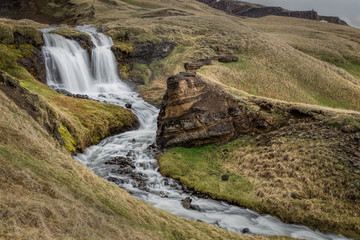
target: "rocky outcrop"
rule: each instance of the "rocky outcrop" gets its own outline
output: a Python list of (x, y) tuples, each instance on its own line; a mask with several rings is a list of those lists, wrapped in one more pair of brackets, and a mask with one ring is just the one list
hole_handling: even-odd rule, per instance
[[(175, 43), (166, 41), (158, 43), (147, 42), (143, 43), (139, 43), (133, 44), (129, 43), (127, 37), (119, 44), (113, 46), (112, 50), (118, 62), (118, 70), (120, 75), (124, 80), (128, 80), (130, 85), (143, 85), (148, 80), (152, 80), (153, 71), (149, 65), (153, 62), (158, 61), (170, 55), (173, 50), (175, 46)], [(143, 65), (141, 64), (146, 64), (146, 69), (137, 69), (136, 66)], [(149, 71), (151, 76), (144, 76), (143, 71)]]
[(0, 17), (4, 17), (13, 19), (17, 20), (22, 19), (30, 19), (40, 23), (53, 24), (58, 24), (62, 23), (69, 24), (77, 24), (78, 21), (85, 18), (92, 18), (95, 14), (95, 10), (92, 1), (76, 3), (70, 0), (54, 0), (50, 1), (46, 0), (0, 0)]
[(0, 35), (0, 43), (10, 44), (14, 48), (20, 53), (17, 56), (17, 62), (29, 72), (34, 77), (41, 82), (46, 83), (46, 77), (45, 60), (42, 51), (43, 44), (42, 37), (42, 33), (34, 28), (30, 27), (17, 26), (12, 30), (14, 31), (10, 34), (11, 38), (8, 42), (3, 40)]
[(77, 42), (80, 46), (88, 51), (89, 55), (91, 55), (91, 52), (94, 47), (95, 49), (95, 46), (91, 39), (90, 35), (86, 33), (81, 32), (73, 28), (69, 27), (64, 27), (66, 28), (59, 28), (51, 31), (50, 33), (52, 33), (60, 35), (67, 39), (73, 40)]
[(206, 65), (211, 65), (212, 63), (211, 59), (207, 59), (205, 60), (201, 60), (194, 62), (190, 62), (184, 63), (184, 67), (187, 73), (188, 72), (194, 72), (202, 67)]
[(218, 61), (222, 63), (226, 63), (237, 62), (239, 59), (239, 57), (233, 56), (223, 56), (221, 57), (220, 58), (219, 56)]
[(157, 61), (166, 57), (171, 53), (175, 46), (175, 44), (171, 42), (162, 42), (157, 44), (153, 43), (148, 43), (134, 44), (133, 50), (130, 55), (132, 61), (139, 63), (148, 64), (152, 62)]
[(212, 7), (226, 12), (227, 13), (236, 15), (249, 17), (258, 18), (271, 15), (300, 18), (319, 21), (323, 20), (332, 23), (344, 25), (349, 25), (344, 21), (338, 17), (326, 16), (320, 16), (317, 12), (313, 10), (309, 11), (291, 11), (284, 9), (280, 7), (267, 7), (262, 5), (236, 1), (234, 0), (198, 0), (198, 1), (206, 4)]
[(262, 131), (266, 131), (276, 126), (276, 119), (269, 114), (263, 114), (259, 111), (253, 111), (244, 104), (241, 103), (230, 95), (219, 90), (215, 87), (206, 83), (196, 76), (196, 73), (181, 73), (167, 79), (167, 91), (164, 97), (160, 112), (158, 119), (157, 144), (162, 148), (167, 148), (177, 146), (188, 146), (201, 145), (211, 143), (224, 143), (244, 133)]

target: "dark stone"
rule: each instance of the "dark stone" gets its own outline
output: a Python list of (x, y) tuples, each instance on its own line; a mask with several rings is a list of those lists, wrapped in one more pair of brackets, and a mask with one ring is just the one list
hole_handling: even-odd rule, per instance
[(152, 62), (157, 61), (166, 57), (171, 53), (175, 46), (175, 44), (171, 42), (162, 42), (158, 44), (151, 43), (147, 43), (135, 44), (133, 48), (133, 50), (130, 55), (132, 61), (134, 62), (146, 64), (150, 64)]
[(191, 204), (192, 200), (190, 197), (186, 197), (186, 198), (182, 200), (182, 206), (186, 209), (190, 209), (191, 208)]
[(293, 192), (292, 192), (290, 196), (292, 197), (290, 198), (297, 199), (301, 199), (299, 195), (297, 193)]
[(229, 180), (229, 176), (227, 175), (222, 175), (221, 177), (222, 181), (228, 181)]
[(132, 108), (132, 104), (128, 103), (126, 103), (125, 106), (126, 108), (131, 109)]
[(219, 57), (218, 60), (219, 62), (226, 63), (236, 62), (240, 59), (238, 57), (234, 56), (221, 56), (223, 57)]
[(249, 233), (250, 231), (250, 229), (248, 228), (243, 228), (242, 231), (243, 234)]
[(127, 157), (125, 157), (119, 156), (105, 162), (106, 165), (117, 165), (121, 167), (119, 168), (131, 167), (129, 168), (135, 169), (135, 167), (133, 163), (132, 164), (132, 159)]
[(324, 16), (320, 16), (315, 10), (309, 11), (291, 11), (284, 9), (280, 7), (267, 7), (259, 4), (255, 5), (251, 4), (251, 5), (245, 2), (232, 0), (196, 0), (206, 4), (212, 7), (223, 11), (230, 14), (249, 17), (258, 18), (267, 16), (272, 15), (288, 17), (302, 18), (312, 20), (319, 21), (323, 20), (332, 23), (343, 25), (349, 25), (338, 17), (329, 16), (331, 17)]
[(184, 63), (184, 67), (187, 73), (188, 72), (194, 72), (202, 67), (206, 65), (210, 65), (212, 64), (211, 59), (201, 59), (203, 60), (199, 60), (195, 62), (190, 62)]
[(99, 27), (97, 30), (97, 32), (104, 33), (105, 33), (109, 31), (109, 27), (105, 24), (103, 24), (100, 26)]

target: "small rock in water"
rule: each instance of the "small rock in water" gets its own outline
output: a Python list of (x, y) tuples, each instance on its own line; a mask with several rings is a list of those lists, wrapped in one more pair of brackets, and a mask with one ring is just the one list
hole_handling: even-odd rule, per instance
[(163, 198), (168, 198), (168, 194), (167, 196), (164, 191), (160, 191), (160, 196)]
[(131, 109), (132, 108), (132, 104), (128, 103), (126, 103), (125, 106), (126, 108)]
[(190, 209), (198, 211), (201, 211), (201, 208), (197, 205), (192, 205), (191, 204)]
[(186, 197), (186, 198), (182, 200), (182, 206), (186, 209), (190, 209), (191, 208), (191, 204), (192, 200), (190, 197)]
[(250, 231), (250, 229), (248, 228), (243, 228), (242, 231), (243, 234), (249, 233)]
[(222, 175), (221, 177), (222, 181), (228, 181), (229, 180), (229, 176), (227, 175)]
[(136, 139), (132, 139), (131, 142), (134, 143), (136, 142)]

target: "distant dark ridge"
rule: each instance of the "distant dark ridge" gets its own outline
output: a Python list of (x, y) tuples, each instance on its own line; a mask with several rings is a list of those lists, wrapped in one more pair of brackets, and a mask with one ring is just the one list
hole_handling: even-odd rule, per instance
[(284, 9), (280, 7), (267, 7), (262, 5), (233, 0), (196, 0), (206, 4), (212, 7), (223, 11), (230, 14), (255, 18), (258, 18), (271, 15), (290, 17), (301, 18), (318, 21), (326, 21), (332, 23), (343, 25), (349, 25), (345, 21), (340, 19), (339, 17), (327, 16), (320, 16), (317, 12), (313, 10), (309, 11), (291, 11)]

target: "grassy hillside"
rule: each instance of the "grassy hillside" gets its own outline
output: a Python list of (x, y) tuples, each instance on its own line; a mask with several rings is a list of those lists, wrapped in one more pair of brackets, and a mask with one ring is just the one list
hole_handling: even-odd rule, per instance
[[(359, 96), (360, 90), (356, 77), (332, 64), (318, 60), (304, 53), (281, 39), (277, 39), (257, 30), (251, 21), (224, 14), (194, 1), (170, 1), (166, 3), (153, 0), (151, 8), (145, 4), (145, 1), (133, 1), (126, 5), (119, 3), (118, 7), (122, 10), (121, 20), (115, 12), (119, 11), (114, 7), (113, 14), (107, 12), (103, 15), (102, 11), (106, 8), (98, 6), (98, 13), (95, 22), (107, 22), (111, 29), (109, 33), (113, 36), (116, 41), (122, 41), (125, 33), (129, 36), (125, 41), (131, 45), (136, 42), (149, 41), (157, 42), (162, 41), (173, 41), (177, 43), (174, 53), (162, 61), (152, 63), (150, 66), (154, 72), (154, 77), (149, 90), (153, 96), (155, 88), (160, 96), (164, 90), (164, 84), (167, 77), (172, 74), (182, 70), (183, 62), (196, 60), (219, 55), (232, 54), (240, 56), (240, 62), (228, 65), (216, 63), (212, 66), (203, 68), (201, 74), (215, 82), (224, 84), (251, 94), (294, 102), (300, 102), (347, 109), (360, 110)], [(355, 38), (360, 31), (349, 27), (335, 26)], [(181, 12), (177, 16), (161, 14), (163, 10), (172, 8)], [(359, 45), (355, 39), (350, 46), (355, 52)], [(327, 31), (330, 27), (323, 25), (324, 30), (318, 22), (319, 31)], [(303, 19), (290, 19), (302, 23)], [(300, 28), (297, 34), (304, 35)], [(319, 36), (325, 43), (327, 38)], [(353, 53), (352, 58), (356, 58), (356, 53)], [(327, 44), (332, 44), (331, 38)], [(311, 38), (318, 39), (317, 35)], [(148, 96), (144, 91), (144, 97)], [(286, 27), (282, 31), (286, 32)], [(298, 42), (302, 41), (300, 37)]]
[[(9, 30), (1, 32), (0, 45), (0, 184), (0, 239), (191, 239), (255, 239), (224, 230), (208, 224), (181, 219), (173, 215), (157, 209), (135, 199), (123, 190), (99, 177), (73, 159), (69, 152), (83, 149), (91, 144), (95, 144), (113, 131), (132, 126), (136, 118), (131, 112), (120, 107), (87, 100), (71, 98), (58, 94), (33, 78), (27, 71), (18, 64), (18, 59), (27, 56), (32, 56), (37, 47), (36, 40), (41, 44), (41, 38), (35, 38), (40, 35), (35, 29), (28, 26), (35, 23), (28, 21), (15, 22), (3, 19), (0, 26)], [(20, 30), (24, 39), (32, 44), (25, 45), (13, 38)], [(256, 239), (267, 239), (262, 237), (256, 237)]]
[(253, 27), (271, 35), (276, 38), (303, 52), (323, 61), (333, 64), (342, 68), (354, 76), (358, 80), (360, 80), (360, 57), (359, 53), (360, 49), (359, 41), (360, 33), (359, 29), (327, 23), (317, 22), (315, 21), (287, 19), (279, 17), (272, 16), (258, 19), (247, 19), (246, 22)]
[[(132, 72), (144, 78), (145, 84), (138, 88), (143, 97), (158, 105), (165, 90), (165, 83), (168, 76), (183, 70), (183, 63), (216, 56), (230, 54), (240, 56), (240, 62), (233, 64), (215, 64), (201, 69), (201, 74), (212, 81), (255, 95), (293, 102), (299, 102), (346, 109), (360, 110), (360, 94), (357, 50), (360, 44), (357, 40), (360, 30), (349, 27), (291, 18), (271, 17), (256, 19), (246, 19), (229, 15), (211, 8), (204, 4), (192, 0), (176, 1), (153, 1), (137, 0), (125, 1), (115, 0), (109, 1), (71, 0), (73, 13), (67, 18), (79, 23), (94, 24), (98, 26), (105, 23), (111, 28), (107, 33), (112, 36), (117, 47), (130, 55), (136, 44), (149, 43), (174, 42), (176, 46), (172, 54), (164, 59), (147, 64), (123, 65), (121, 69), (123, 77), (130, 76)], [(93, 14), (87, 14), (86, 8)]]
[[(193, 148), (175, 148), (168, 151), (159, 158), (160, 170), (163, 174), (178, 179), (187, 186), (210, 195), (215, 198), (225, 200), (264, 213), (268, 213), (286, 222), (304, 224), (314, 229), (318, 229), (324, 232), (338, 233), (358, 240), (360, 236), (360, 190), (360, 169), (351, 163), (357, 158), (349, 153), (349, 149), (344, 148), (344, 144), (349, 146), (354, 135), (344, 134), (340, 131), (331, 127), (308, 123), (304, 121), (281, 129), (277, 131), (256, 136), (244, 136), (223, 146), (217, 146), (213, 145)], [(222, 181), (221, 176), (225, 174), (229, 175), (229, 181)]]
[(0, 160), (0, 239), (188, 239), (192, 238), (201, 239), (252, 239), (203, 223), (188, 221), (152, 207), (132, 197), (123, 190), (97, 176), (85, 167), (73, 160), (68, 152), (62, 147), (35, 121), (29, 116), (25, 110), (21, 109), (0, 90)]

